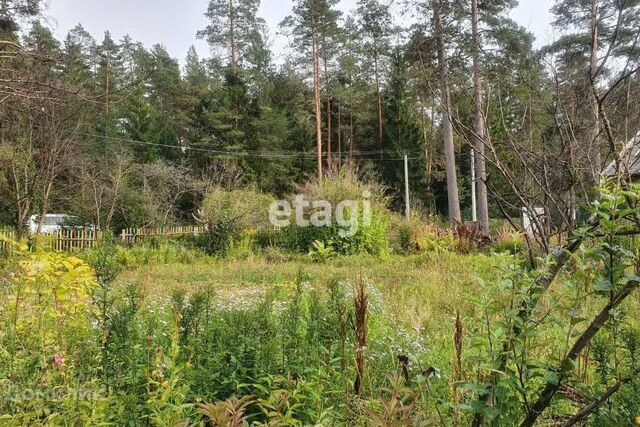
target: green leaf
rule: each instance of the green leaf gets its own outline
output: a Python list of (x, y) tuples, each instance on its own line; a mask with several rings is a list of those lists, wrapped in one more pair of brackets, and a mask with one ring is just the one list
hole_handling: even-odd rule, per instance
[(594, 291), (599, 292), (609, 292), (613, 289), (613, 285), (612, 284), (608, 279), (604, 278), (598, 278), (595, 283), (594, 287)]
[(545, 382), (548, 384), (558, 385), (559, 384), (562, 377), (561, 373), (553, 371), (547, 371), (545, 374)]
[(577, 317), (572, 317), (571, 320), (570, 325), (573, 326), (577, 325), (584, 322), (588, 320), (589, 319)]
[(455, 384), (462, 390), (477, 393), (478, 395), (482, 395), (487, 392), (487, 387), (486, 385), (469, 382), (456, 382)]
[(564, 372), (564, 373), (573, 371), (575, 368), (575, 361), (570, 359), (566, 359), (560, 367), (561, 371)]

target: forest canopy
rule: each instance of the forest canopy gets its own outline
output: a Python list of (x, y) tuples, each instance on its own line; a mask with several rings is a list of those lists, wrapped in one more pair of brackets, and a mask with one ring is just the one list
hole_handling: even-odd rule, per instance
[(192, 221), (208, 189), (221, 185), (232, 188), (247, 184), (278, 197), (290, 193), (302, 183), (347, 167), (376, 178), (386, 190), (393, 209), (404, 209), (404, 160), (407, 156), (410, 199), (418, 211), (460, 221), (471, 219), (473, 206), (486, 230), (490, 218), (518, 217), (523, 207), (545, 206), (557, 229), (568, 228), (581, 216), (603, 169), (638, 131), (635, 126), (640, 110), (633, 94), (638, 92), (638, 2), (557, 0), (552, 11), (560, 38), (536, 51), (532, 35), (509, 17), (517, 2), (497, 0), (462, 3), (447, 0), (395, 3), (382, 0), (360, 0), (352, 11), (342, 12), (336, 0), (297, 0), (290, 14), (279, 26), (290, 44), (286, 52), (272, 53), (258, 0), (211, 1), (203, 12), (210, 23), (193, 34), (210, 44), (210, 56), (201, 59), (193, 46), (182, 63), (160, 44), (148, 48), (128, 36), (116, 41), (108, 31), (98, 41), (79, 24), (60, 41), (39, 17), (44, 5), (35, 0), (1, 2), (2, 62), (3, 76), (0, 103), (0, 221), (24, 230), (29, 215), (65, 211), (108, 230), (131, 226), (158, 226)]

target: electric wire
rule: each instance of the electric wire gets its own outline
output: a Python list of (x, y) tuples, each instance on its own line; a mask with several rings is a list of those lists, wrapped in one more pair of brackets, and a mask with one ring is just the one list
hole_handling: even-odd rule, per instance
[[(305, 151), (290, 151), (284, 150), (276, 151), (254, 150), (245, 150), (236, 152), (213, 149), (187, 145), (176, 145), (148, 142), (127, 138), (93, 134), (89, 133), (74, 131), (68, 131), (78, 135), (90, 138), (101, 139), (160, 148), (178, 149), (182, 151), (187, 151), (204, 153), (216, 155), (220, 157), (237, 157), (254, 158), (275, 159), (279, 158), (286, 159), (294, 159), (298, 158), (317, 159), (317, 154)], [(350, 153), (354, 156), (363, 157), (358, 160), (381, 161), (397, 161), (404, 160), (404, 156), (397, 157), (366, 158), (366, 156), (383, 156), (388, 153), (397, 156), (397, 152), (388, 150), (377, 150), (365, 151), (357, 150)], [(407, 155), (413, 155), (408, 160), (418, 160), (423, 158), (415, 152), (407, 151)], [(336, 157), (341, 156), (348, 158), (350, 152), (332, 152), (331, 155)], [(322, 153), (322, 158), (328, 158), (329, 153)]]

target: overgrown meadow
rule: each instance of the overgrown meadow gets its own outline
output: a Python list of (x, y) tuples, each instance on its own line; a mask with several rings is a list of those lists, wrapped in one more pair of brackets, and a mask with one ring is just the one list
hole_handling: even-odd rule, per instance
[[(600, 202), (591, 209), (600, 222), (577, 233), (583, 244), (567, 250), (562, 269), (545, 290), (540, 283), (558, 261), (537, 252), (533, 267), (523, 237), (497, 226), (490, 246), (465, 242), (431, 219), (399, 220), (379, 209), (371, 226), (346, 239), (330, 230), (294, 229), (262, 230), (250, 221), (232, 224), (224, 220), (250, 200), (260, 204), (259, 199), (219, 191), (205, 201), (201, 217), (208, 218), (210, 233), (200, 239), (156, 240), (130, 247), (105, 242), (93, 250), (71, 254), (40, 251), (12, 241), (3, 261), (0, 294), (0, 425), (228, 426), (263, 425), (459, 426), (480, 422), (484, 425), (524, 425), (548, 389), (555, 389), (550, 402), (541, 410), (538, 425), (571, 425), (573, 417), (617, 384), (619, 389), (578, 422), (596, 426), (631, 425), (640, 414), (638, 369), (640, 350), (639, 299), (630, 292), (640, 280), (634, 272), (638, 263), (633, 240), (617, 237), (637, 211), (630, 203), (640, 192), (603, 188)], [(574, 358), (572, 351), (593, 328), (598, 329)]]

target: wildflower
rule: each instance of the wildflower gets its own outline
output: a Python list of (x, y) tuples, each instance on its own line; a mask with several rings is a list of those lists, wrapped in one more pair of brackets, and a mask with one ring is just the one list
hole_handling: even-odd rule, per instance
[(53, 357), (53, 363), (59, 367), (63, 367), (62, 366), (64, 363), (64, 358), (58, 353), (56, 353)]

